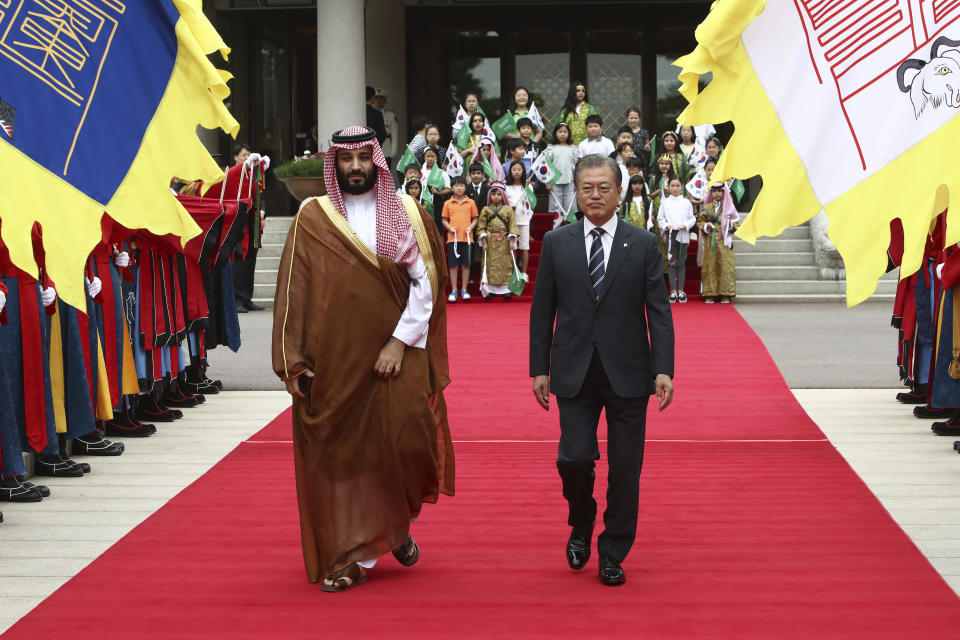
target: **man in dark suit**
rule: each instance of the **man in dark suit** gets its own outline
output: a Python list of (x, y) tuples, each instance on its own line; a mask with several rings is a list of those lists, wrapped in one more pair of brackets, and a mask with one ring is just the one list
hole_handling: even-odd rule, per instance
[(597, 431), (601, 410), (607, 410), (609, 468), (605, 530), (598, 538), (600, 581), (608, 585), (624, 584), (625, 576), (621, 564), (635, 540), (638, 517), (639, 485), (645, 434), (645, 420), (649, 395), (656, 393), (661, 411), (667, 408), (673, 398), (674, 330), (663, 274), (663, 263), (655, 235), (618, 219), (615, 213), (620, 197), (621, 172), (615, 161), (597, 154), (580, 159), (573, 175), (583, 219), (548, 233), (543, 242), (531, 310), (530, 373), (537, 402), (547, 411), (551, 391), (557, 398), (561, 430), (557, 464), (569, 510), (568, 524), (573, 528), (566, 549), (569, 567), (581, 570), (589, 558), (597, 505), (593, 497), (595, 460), (599, 459)]
[(366, 119), (367, 127), (375, 132), (378, 143), (382, 145), (387, 135), (383, 113), (373, 105), (376, 95), (376, 90), (369, 86), (366, 86)]

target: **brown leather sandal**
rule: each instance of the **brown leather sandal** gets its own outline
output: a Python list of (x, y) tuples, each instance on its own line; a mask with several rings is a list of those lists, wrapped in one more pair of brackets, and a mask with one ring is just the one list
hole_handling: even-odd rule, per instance
[(399, 547), (392, 552), (395, 558), (404, 566), (410, 567), (418, 562), (420, 555), (420, 548), (409, 533), (407, 540)]
[(348, 590), (353, 587), (367, 582), (367, 577), (363, 569), (356, 563), (352, 563), (338, 572), (329, 575), (325, 577), (320, 585), (321, 590), (327, 592), (340, 592)]

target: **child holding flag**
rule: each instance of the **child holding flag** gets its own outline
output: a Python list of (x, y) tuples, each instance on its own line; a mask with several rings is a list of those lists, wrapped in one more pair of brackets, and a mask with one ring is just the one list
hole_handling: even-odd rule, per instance
[(495, 152), (494, 144), (491, 138), (485, 137), (481, 139), (479, 148), (475, 149), (471, 159), (470, 164), (479, 163), (483, 168), (484, 173), (489, 180), (498, 181), (505, 181), (505, 173), (504, 168)]
[(551, 194), (551, 204), (555, 209), (557, 215), (554, 220), (554, 228), (558, 227), (573, 214), (575, 209), (575, 186), (573, 182), (573, 170), (579, 158), (579, 148), (572, 143), (570, 127), (566, 124), (561, 122), (555, 126), (553, 133), (553, 144), (549, 145), (545, 151), (546, 155), (559, 172), (559, 179), (553, 184), (547, 184), (546, 188)]
[(479, 243), (484, 252), (484, 277), (481, 282), (481, 290), (486, 300), (492, 295), (501, 295), (506, 299), (510, 299), (511, 295), (508, 285), (513, 266), (511, 251), (515, 250), (519, 231), (513, 209), (505, 203), (506, 197), (503, 184), (495, 181), (490, 187), (487, 204), (481, 211), (477, 228)]
[(457, 147), (460, 151), (461, 157), (465, 158), (470, 154), (475, 152), (484, 137), (484, 132), (486, 117), (479, 113), (475, 113), (469, 117), (467, 128), (461, 128), (457, 138)]
[(434, 204), (436, 214), (441, 211), (444, 203), (452, 192), (450, 176), (440, 168), (439, 159), (439, 150), (435, 147), (428, 147), (424, 152), (424, 163), (421, 169), (421, 179)]
[(447, 301), (456, 302), (458, 295), (458, 279), (462, 281), (462, 288), (459, 292), (460, 299), (467, 300), (471, 297), (467, 290), (471, 254), (470, 246), (479, 215), (474, 201), (466, 196), (466, 180), (461, 176), (452, 179), (452, 197), (442, 207), (442, 223), (447, 231), (448, 266), (450, 270), (450, 280), (452, 289)]
[(533, 210), (528, 195), (526, 171), (522, 162), (513, 162), (510, 167), (505, 191), (507, 196), (508, 202), (514, 211), (519, 231), (517, 246), (521, 253), (520, 268), (521, 272), (525, 274), (527, 269), (529, 253), (530, 227), (533, 215)]
[(531, 104), (529, 91), (524, 87), (520, 86), (515, 89), (513, 104), (510, 109), (516, 122), (516, 127), (521, 137), (523, 132), (519, 132), (521, 125), (520, 121), (524, 119), (530, 120), (532, 129), (537, 132), (533, 136), (533, 141), (538, 144), (541, 142), (543, 135), (543, 125), (541, 117), (535, 105)]
[(687, 303), (687, 296), (684, 290), (687, 254), (690, 238), (690, 229), (694, 227), (697, 221), (691, 201), (683, 197), (683, 184), (679, 177), (674, 176), (668, 181), (669, 196), (661, 199), (658, 215), (658, 225), (667, 242), (668, 273), (670, 285), (670, 302)]
[(626, 222), (644, 229), (650, 229), (653, 225), (653, 221), (648, 215), (648, 211), (649, 203), (647, 195), (647, 188), (642, 173), (629, 178), (628, 186), (621, 210), (623, 212)]

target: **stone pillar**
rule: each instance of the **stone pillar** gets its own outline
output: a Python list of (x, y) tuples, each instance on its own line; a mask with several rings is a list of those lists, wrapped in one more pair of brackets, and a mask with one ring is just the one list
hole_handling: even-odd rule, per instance
[(328, 147), (331, 134), (335, 131), (354, 124), (366, 125), (365, 102), (365, 51), (364, 0), (317, 0), (318, 42), (318, 135), (323, 151)]

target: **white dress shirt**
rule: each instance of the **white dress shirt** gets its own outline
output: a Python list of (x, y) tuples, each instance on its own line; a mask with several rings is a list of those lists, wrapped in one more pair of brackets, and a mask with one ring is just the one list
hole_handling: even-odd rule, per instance
[[(600, 227), (606, 232), (601, 237), (601, 241), (603, 249), (604, 270), (606, 270), (609, 260), (613, 244), (618, 221), (617, 215), (613, 215), (610, 219)], [(594, 224), (585, 216), (584, 218), (585, 250), (586, 258), (589, 263), (594, 238), (591, 231), (598, 226)]]
[(593, 154), (608, 156), (615, 151), (614, 143), (608, 138), (602, 135), (596, 140), (588, 138), (582, 141), (578, 146), (580, 158)]
[(657, 217), (659, 228), (665, 232), (668, 226), (677, 232), (677, 241), (683, 244), (690, 244), (690, 231), (696, 224), (696, 219), (691, 202), (682, 196), (676, 196), (672, 195), (661, 199), (660, 206)]
[[(428, 273), (421, 256), (413, 266), (407, 269), (411, 282), (407, 304), (392, 335), (410, 347), (425, 348), (432, 310), (432, 291)], [(376, 189), (372, 189), (368, 192), (360, 195), (343, 194), (348, 222), (359, 237), (372, 251), (376, 252), (376, 212), (377, 198)]]

